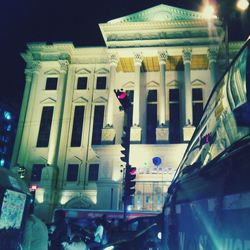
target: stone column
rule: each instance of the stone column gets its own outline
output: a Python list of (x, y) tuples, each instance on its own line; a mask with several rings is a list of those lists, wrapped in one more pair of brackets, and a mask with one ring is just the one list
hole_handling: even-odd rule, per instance
[(166, 103), (166, 89), (165, 85), (166, 83), (165, 79), (166, 65), (167, 55), (167, 51), (161, 51), (157, 53), (159, 54), (160, 73), (160, 86), (158, 91), (158, 95), (159, 101), (158, 99), (159, 107), (159, 125), (156, 129), (156, 141), (159, 143), (167, 142), (169, 138), (169, 128), (167, 127), (166, 120), (166, 109), (169, 108)]
[[(23, 121), (20, 120), (20, 123), (24, 122), (23, 127), (23, 132), (20, 141), (21, 141), (20, 146), (17, 163), (18, 162), (20, 166), (25, 166), (26, 164), (26, 156), (28, 153), (27, 149), (29, 137), (31, 129), (31, 124), (34, 107), (35, 106), (36, 94), (38, 82), (41, 65), (40, 61), (34, 61), (31, 66), (32, 80), (31, 86), (29, 92), (29, 87), (28, 85), (26, 94), (30, 96), (27, 96), (27, 108), (26, 114), (23, 114), (25, 117)], [(22, 109), (25, 108), (22, 105)], [(22, 119), (21, 115), (19, 119)]]
[(188, 48), (183, 49), (183, 53), (184, 71), (184, 77), (185, 81), (184, 92), (185, 115), (184, 113), (185, 121), (184, 119), (183, 137), (183, 141), (189, 141), (191, 138), (194, 131), (195, 127), (192, 126), (193, 121), (192, 108), (192, 95), (191, 76), (191, 65), (192, 49)]
[(63, 115), (65, 97), (68, 67), (68, 61), (66, 60), (61, 60), (59, 61), (60, 67), (60, 74), (58, 82), (58, 90), (56, 103), (54, 111), (52, 124), (50, 137), (48, 155), (48, 164), (49, 164), (56, 167), (57, 165), (57, 159), (60, 140), (61, 131)]
[(210, 87), (211, 91), (209, 92), (211, 92), (216, 83), (216, 61), (218, 53), (218, 49), (214, 47), (212, 47), (208, 49), (208, 54), (207, 54), (209, 62), (210, 72), (210, 81), (211, 79)]
[(56, 194), (56, 184), (58, 173), (58, 171), (62, 171), (62, 165), (59, 170), (58, 166), (58, 158), (61, 132), (64, 109), (64, 106), (66, 91), (67, 76), (68, 68), (68, 64), (69, 64), (67, 60), (59, 60), (60, 68), (60, 73), (58, 83), (57, 98), (55, 107), (54, 111), (52, 124), (50, 136), (48, 152), (48, 165), (42, 169), (42, 173), (40, 185), (41, 186), (40, 191), (44, 193), (43, 197), (44, 199), (43, 203), (39, 206), (39, 210), (48, 212), (41, 217), (46, 221), (51, 220), (50, 215), (51, 216), (55, 198)]
[(118, 61), (118, 58), (116, 54), (111, 54), (109, 55), (110, 67), (110, 73), (109, 90), (107, 107), (106, 118), (106, 124), (104, 128), (103, 130), (102, 128), (102, 144), (112, 144), (114, 143), (115, 135), (115, 130), (113, 127), (113, 112), (115, 93), (114, 94), (115, 83), (116, 69)]
[(140, 143), (141, 141), (141, 136), (140, 117), (140, 74), (140, 70), (143, 58), (143, 57), (142, 53), (135, 53), (134, 55), (135, 75), (135, 85), (134, 94), (133, 113), (133, 121), (130, 134), (130, 138), (131, 142), (136, 142)]
[(21, 141), (24, 128), (25, 118), (28, 106), (30, 96), (32, 77), (32, 70), (27, 68), (25, 71), (25, 87), (22, 102), (21, 109), (19, 117), (16, 135), (15, 139), (15, 143), (13, 148), (13, 152), (11, 162), (11, 167), (13, 167), (17, 165), (17, 159), (20, 147), (21, 147)]

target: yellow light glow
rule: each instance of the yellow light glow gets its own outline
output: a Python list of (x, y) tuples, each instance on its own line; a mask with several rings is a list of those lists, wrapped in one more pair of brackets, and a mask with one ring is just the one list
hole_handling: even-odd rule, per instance
[(207, 4), (207, 6), (206, 4), (202, 11), (204, 18), (209, 19), (216, 18), (215, 13), (214, 7), (210, 5)]
[(39, 189), (36, 190), (36, 194), (35, 197), (38, 203), (43, 203), (44, 201), (44, 189), (39, 188)]
[(244, 11), (248, 8), (249, 4), (248, 0), (238, 0), (237, 2), (237, 6), (236, 4), (237, 9), (241, 10), (239, 11)]
[(66, 204), (69, 200), (69, 196), (67, 195), (62, 195), (61, 199), (60, 200), (60, 204), (62, 205)]

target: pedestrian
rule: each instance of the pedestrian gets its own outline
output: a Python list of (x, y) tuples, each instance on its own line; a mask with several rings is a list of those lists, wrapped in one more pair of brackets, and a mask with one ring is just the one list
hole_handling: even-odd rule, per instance
[(54, 221), (52, 224), (55, 228), (53, 232), (51, 233), (50, 238), (50, 243), (51, 241), (50, 248), (52, 250), (62, 250), (63, 248), (62, 243), (68, 241), (68, 226), (65, 220), (65, 212), (62, 210), (56, 210), (54, 216)]
[(48, 231), (47, 227), (44, 222), (43, 222), (37, 217), (33, 214), (34, 208), (34, 204), (31, 204), (30, 207), (29, 212), (29, 216), (25, 224), (23, 240), (21, 245), (23, 250), (48, 250)]
[(102, 224), (102, 220), (99, 218), (97, 218), (95, 222), (97, 227), (94, 234), (94, 241), (90, 242), (88, 246), (90, 249), (99, 249), (101, 247), (102, 243), (104, 228)]
[(63, 245), (65, 250), (88, 250), (88, 248), (86, 244), (82, 239), (80, 234), (78, 233), (73, 233), (72, 238), (70, 243), (67, 242), (63, 243)]

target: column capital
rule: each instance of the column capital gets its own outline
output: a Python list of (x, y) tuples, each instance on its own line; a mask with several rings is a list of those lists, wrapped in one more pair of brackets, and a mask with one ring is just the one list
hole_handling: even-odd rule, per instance
[(38, 73), (41, 68), (41, 62), (39, 61), (33, 61), (31, 64), (31, 69), (30, 67), (31, 72), (36, 73)]
[(166, 50), (160, 50), (159, 52), (158, 50), (158, 55), (160, 65), (161, 64), (165, 64), (168, 57), (168, 54)]
[(111, 66), (117, 66), (119, 59), (117, 54), (110, 54), (108, 55), (109, 59), (109, 62)]
[(209, 49), (208, 47), (207, 55), (209, 62), (209, 64), (213, 62), (216, 62), (218, 54), (218, 48), (216, 47), (210, 47)]
[(182, 55), (184, 64), (189, 63), (190, 65), (191, 61), (192, 53), (192, 49), (190, 48), (184, 48), (182, 52)]
[(26, 82), (27, 82), (31, 81), (32, 77), (32, 70), (30, 69), (25, 69), (25, 76)]
[(143, 60), (143, 56), (142, 52), (136, 52), (138, 53), (134, 53), (134, 64), (140, 66), (141, 66), (141, 64)]
[(66, 71), (67, 73), (69, 63), (68, 60), (59, 60), (60, 68), (60, 72), (64, 74), (66, 74)]

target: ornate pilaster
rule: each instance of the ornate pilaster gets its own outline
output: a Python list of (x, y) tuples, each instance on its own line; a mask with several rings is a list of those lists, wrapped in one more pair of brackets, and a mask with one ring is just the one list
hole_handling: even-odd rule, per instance
[(169, 129), (166, 125), (166, 113), (169, 113), (169, 107), (166, 103), (166, 86), (165, 88), (166, 81), (165, 77), (166, 69), (166, 62), (168, 55), (167, 51), (163, 50), (158, 52), (159, 61), (160, 67), (160, 84), (158, 93), (159, 99), (159, 125), (157, 129), (156, 127), (156, 141), (160, 143), (167, 142), (169, 138), (168, 133), (169, 135)]
[(114, 143), (115, 135), (115, 130), (113, 127), (113, 117), (114, 97), (114, 91), (116, 72), (116, 68), (119, 60), (117, 55), (115, 54), (109, 54), (110, 72), (109, 90), (108, 99), (107, 109), (106, 116), (106, 124), (104, 128), (102, 130), (102, 144), (112, 144)]
[(133, 144), (133, 142), (140, 143), (141, 141), (141, 137), (140, 118), (140, 70), (143, 59), (143, 57), (142, 53), (135, 53), (134, 55), (135, 75), (135, 83), (134, 96), (133, 115), (133, 125), (131, 128), (130, 137), (131, 135), (130, 139)]
[(62, 123), (63, 115), (66, 90), (67, 75), (69, 62), (66, 60), (59, 60), (60, 70), (60, 74), (58, 82), (58, 85), (57, 98), (54, 112), (52, 124), (50, 138), (49, 142), (48, 159), (48, 163), (51, 165), (56, 167), (57, 165), (59, 147), (60, 143), (60, 139)]
[[(27, 148), (29, 139), (29, 135), (31, 130), (30, 127), (32, 123), (31, 123), (36, 96), (39, 75), (41, 68), (41, 62), (39, 61), (33, 61), (25, 71), (26, 75), (26, 84), (25, 89), (19, 121), (20, 121), (20, 137), (17, 141), (19, 140), (20, 145), (16, 145), (17, 149), (19, 146), (19, 152), (17, 161), (20, 165), (25, 166), (26, 164), (27, 152), (28, 152)], [(24, 133), (21, 133), (22, 129)]]
[(184, 48), (182, 56), (183, 56), (184, 68), (184, 73), (185, 85), (184, 89), (185, 93), (184, 94), (185, 100), (184, 105), (185, 103), (185, 112), (184, 116), (185, 118), (185, 122), (183, 130), (183, 141), (187, 141), (191, 139), (192, 134), (195, 128), (192, 125), (193, 121), (192, 106), (192, 96), (191, 77), (191, 67), (192, 49), (190, 48)]
[(208, 50), (207, 57), (208, 57), (210, 70), (211, 90), (212, 90), (216, 83), (216, 62), (218, 54), (218, 48), (214, 47), (210, 47)]

